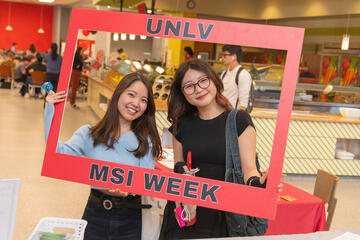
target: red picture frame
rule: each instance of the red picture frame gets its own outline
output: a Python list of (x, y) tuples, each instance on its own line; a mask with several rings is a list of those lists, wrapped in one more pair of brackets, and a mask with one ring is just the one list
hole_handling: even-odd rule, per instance
[[(298, 28), (206, 20), (106, 11), (78, 9), (73, 9), (71, 17), (58, 87), (58, 91), (67, 91), (77, 39), (79, 30), (103, 31), (181, 39), (188, 40), (286, 50), (287, 54), (274, 138), (266, 189), (252, 187), (197, 177), (188, 176), (156, 170), (147, 169), (58, 153), (56, 149), (65, 103), (55, 104), (55, 112), (46, 148), (41, 175), (95, 186), (113, 189), (118, 188), (123, 191), (166, 199), (211, 208), (271, 219), (275, 218), (278, 193), (278, 185), (280, 181), (292, 108), (304, 33), (304, 29)], [(122, 181), (111, 181), (113, 171), (124, 172)], [(102, 169), (109, 174), (105, 177), (97, 173)], [(149, 183), (158, 179), (158, 187)]]

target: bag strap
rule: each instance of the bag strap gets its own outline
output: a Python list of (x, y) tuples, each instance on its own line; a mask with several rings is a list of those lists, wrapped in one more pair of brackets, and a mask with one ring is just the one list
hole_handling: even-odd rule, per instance
[(226, 75), (228, 71), (227, 69), (226, 71), (224, 71), (221, 75), (221, 79), (223, 80)]
[[(236, 74), (235, 81), (237, 87), (238, 87), (239, 77), (239, 76), (241, 72), (244, 68), (241, 66), (240, 67), (237, 72)], [(239, 102), (239, 96), (238, 96), (236, 101), (235, 108), (236, 110)]]
[(240, 67), (237, 72), (236, 75), (235, 82), (238, 87), (239, 77), (239, 76), (241, 72), (244, 68), (241, 66)]
[[(241, 168), (240, 155), (238, 143), (237, 129), (236, 122), (236, 117), (238, 110), (236, 109), (231, 111), (228, 115), (226, 122), (225, 130), (226, 150), (226, 170), (233, 168), (234, 168), (234, 171), (238, 173), (242, 176), (243, 176), (242, 170)], [(242, 184), (244, 184), (243, 179), (242, 180)]]

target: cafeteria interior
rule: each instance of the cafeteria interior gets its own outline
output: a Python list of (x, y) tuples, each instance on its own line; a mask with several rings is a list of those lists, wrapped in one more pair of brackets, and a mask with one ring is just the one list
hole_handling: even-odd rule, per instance
[[(239, 0), (218, 1), (211, 0), (211, 5), (200, 0), (124, 1), (122, 6), (118, 0), (84, 1), (56, 0), (50, 3), (28, 0), (24, 1), (0, 1), (0, 170), (0, 180), (20, 179), (14, 205), (7, 201), (14, 211), (8, 219), (13, 231), (8, 232), (16, 240), (28, 239), (41, 219), (47, 217), (70, 219), (81, 219), (90, 191), (89, 185), (41, 176), (46, 146), (44, 132), (44, 101), (45, 91), (41, 89), (44, 78), (36, 85), (15, 82), (14, 70), (26, 57), (33, 64), (38, 56), (28, 47), (33, 44), (42, 58), (47, 54), (52, 43), (56, 43), (59, 56), (64, 55), (72, 9), (77, 8), (117, 12), (122, 11), (137, 14), (153, 14), (168, 17), (193, 18), (221, 21), (304, 28), (305, 32), (298, 73), (283, 167), (283, 191), (278, 194), (276, 219), (270, 220), (266, 235), (307, 234), (325, 231), (339, 231), (337, 236), (348, 231), (355, 230), (360, 233), (360, 116), (360, 4), (351, 0), (338, 1), (334, 0), (296, 0), (292, 1), (276, 0), (261, 0), (257, 1)], [(102, 31), (93, 29), (78, 29), (76, 44), (83, 49), (83, 67), (75, 97), (70, 94), (74, 86), (70, 83), (58, 140), (67, 141), (78, 128), (85, 124), (95, 124), (104, 116), (112, 93), (123, 77), (130, 72), (140, 71), (152, 82), (156, 109), (156, 124), (164, 146), (170, 146), (167, 115), (167, 102), (172, 81), (177, 68), (189, 57), (184, 49), (191, 48), (194, 57), (208, 62), (219, 75), (228, 68), (222, 61), (224, 43), (198, 41)], [(262, 172), (269, 167), (278, 113), (287, 53), (283, 50), (242, 45), (242, 60), (240, 64), (250, 73), (255, 87), (254, 109), (250, 114), (256, 128), (257, 139), (256, 150)], [(328, 204), (316, 189), (318, 169), (328, 173), (334, 185), (330, 190)], [(172, 171), (173, 158), (157, 161), (157, 169)], [(164, 209), (164, 201), (159, 201), (158, 209), (161, 216)], [(6, 202), (6, 198), (1, 198), (2, 185), (0, 185), (0, 201)], [(13, 59), (8, 61), (8, 52), (13, 52)], [(31, 71), (26, 76), (35, 79)], [(27, 26), (22, 23), (26, 20), (30, 22)], [(327, 188), (327, 183), (320, 188)]]

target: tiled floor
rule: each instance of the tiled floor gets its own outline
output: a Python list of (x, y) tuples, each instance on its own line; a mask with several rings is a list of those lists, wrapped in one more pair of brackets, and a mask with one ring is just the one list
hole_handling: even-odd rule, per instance
[[(12, 93), (6, 89), (0, 89), (0, 179), (21, 178), (21, 183), (14, 236), (14, 240), (24, 240), (30, 235), (40, 218), (48, 216), (54, 217), (81, 218), (89, 191), (89, 187), (81, 184), (48, 178), (40, 177), (45, 146), (43, 124), (43, 100), (31, 98), (27, 99)], [(360, 229), (360, 178), (341, 178), (337, 190), (338, 203), (332, 225), (332, 230)], [(75, 110), (66, 105), (60, 137), (63, 141), (68, 139), (76, 129), (85, 123), (96, 123), (97, 118), (84, 101), (79, 103), (80, 110)], [(315, 176), (288, 176), (283, 180), (311, 193), (314, 186)]]

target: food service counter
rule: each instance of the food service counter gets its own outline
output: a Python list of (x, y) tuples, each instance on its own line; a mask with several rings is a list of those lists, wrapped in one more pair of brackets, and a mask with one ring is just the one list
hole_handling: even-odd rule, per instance
[[(316, 174), (318, 169), (322, 169), (337, 175), (348, 176), (360, 176), (360, 119), (346, 119), (341, 117), (341, 115), (320, 113), (316, 113), (307, 111), (295, 111), (292, 112), (290, 124), (283, 168), (283, 173), (302, 174)], [(273, 109), (263, 109), (255, 108), (251, 115), (257, 131), (257, 151), (259, 154), (259, 159), (262, 165), (267, 165), (270, 159), (276, 123), (277, 111)], [(336, 159), (336, 151), (344, 150), (352, 152), (356, 155), (353, 160)]]
[[(360, 120), (352, 119), (343, 119), (340, 115), (319, 113), (315, 113), (308, 111), (293, 111), (290, 122), (288, 138), (283, 169), (283, 173), (296, 174), (310, 174), (315, 175), (318, 169), (322, 169), (337, 175), (348, 176), (360, 176)], [(276, 123), (277, 111), (272, 109), (255, 108), (251, 115), (257, 131), (257, 150), (263, 171), (268, 165), (270, 159)], [(90, 76), (89, 81), (89, 85), (88, 104), (100, 118), (104, 115), (107, 104), (112, 95), (114, 88), (111, 84), (107, 84), (96, 78)], [(160, 137), (164, 128), (171, 126), (167, 120), (167, 111), (156, 111), (156, 122)], [(335, 152), (342, 149), (353, 152), (356, 157), (352, 160), (343, 160), (335, 158)]]

